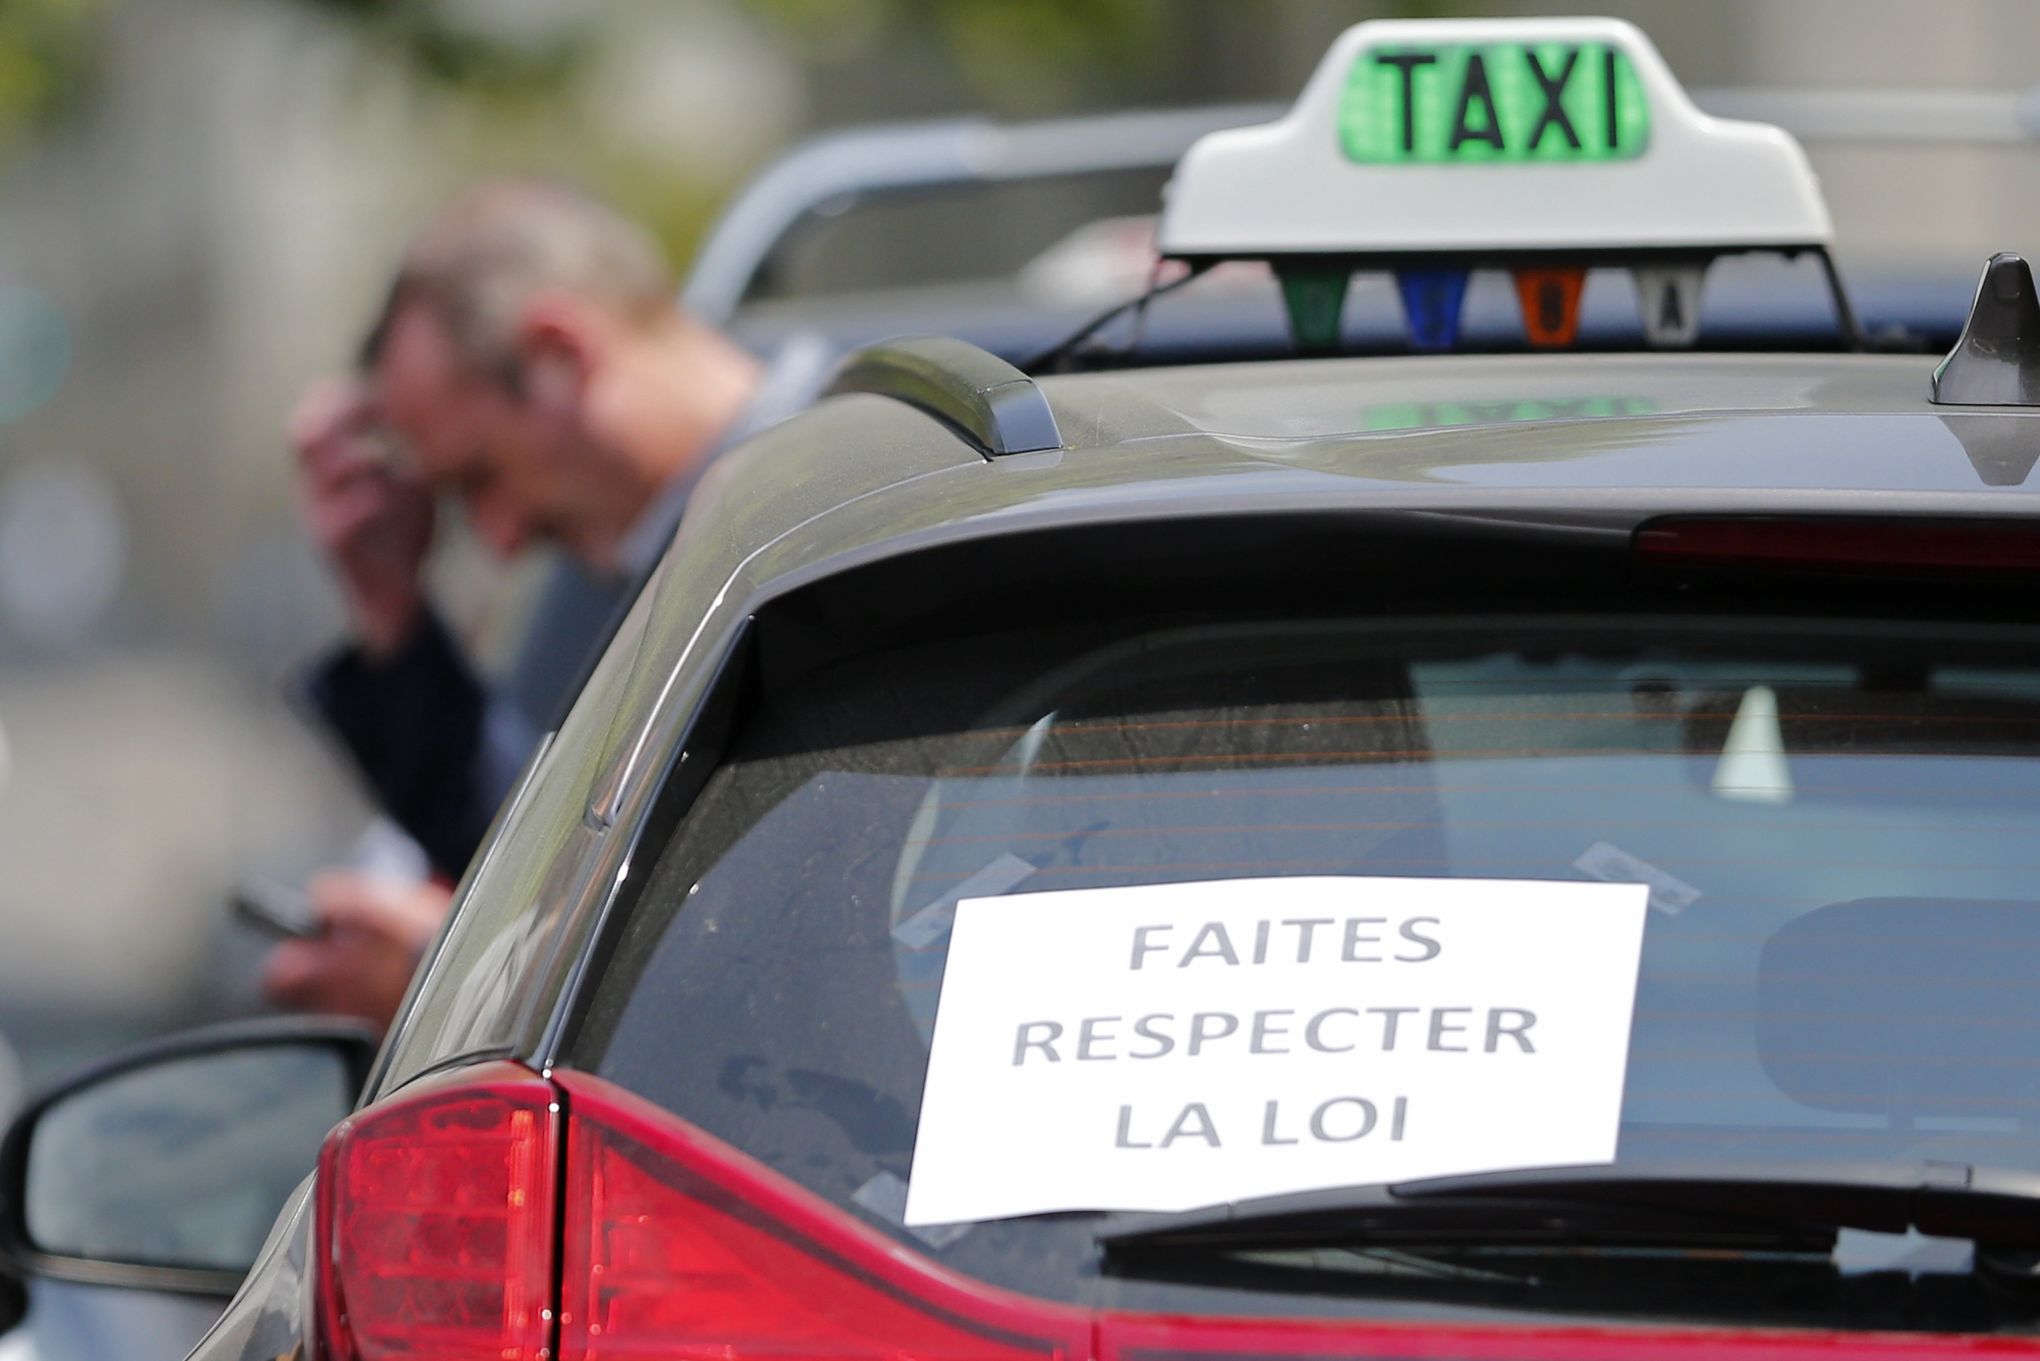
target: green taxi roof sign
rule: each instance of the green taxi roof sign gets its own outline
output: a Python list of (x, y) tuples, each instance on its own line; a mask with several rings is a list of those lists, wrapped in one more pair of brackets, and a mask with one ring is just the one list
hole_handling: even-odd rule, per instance
[(1648, 38), (1633, 25), (1610, 18), (1504, 20), (1373, 21), (1354, 26), (1336, 41), (1289, 114), (1275, 123), (1208, 134), (1190, 148), (1172, 178), (1158, 232), (1161, 254), (1178, 258), (1376, 257), (1394, 260), (1451, 256), (1501, 260), (1554, 253), (1597, 258), (1733, 250), (1826, 248), (1832, 237), (1830, 217), (1800, 145), (1780, 128), (1710, 117), (1691, 103)]

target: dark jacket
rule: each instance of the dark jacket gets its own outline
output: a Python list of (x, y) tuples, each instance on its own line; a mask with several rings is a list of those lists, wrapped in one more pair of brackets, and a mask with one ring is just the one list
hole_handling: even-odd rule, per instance
[(599, 583), (564, 563), (554, 570), (507, 681), (494, 687), (479, 677), (438, 616), (429, 611), (402, 647), (389, 657), (372, 662), (354, 644), (337, 648), (305, 675), (302, 688), (311, 706), (347, 749), (382, 810), (420, 844), (435, 872), (452, 879), (460, 876), (541, 734), (557, 725), (640, 583)]

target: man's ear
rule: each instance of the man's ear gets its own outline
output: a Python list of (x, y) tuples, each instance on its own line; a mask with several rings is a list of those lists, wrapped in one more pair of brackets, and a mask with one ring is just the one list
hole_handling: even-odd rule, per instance
[(517, 386), (524, 402), (555, 418), (570, 418), (579, 407), (595, 361), (599, 340), (586, 315), (569, 299), (540, 296), (527, 305), (517, 331)]

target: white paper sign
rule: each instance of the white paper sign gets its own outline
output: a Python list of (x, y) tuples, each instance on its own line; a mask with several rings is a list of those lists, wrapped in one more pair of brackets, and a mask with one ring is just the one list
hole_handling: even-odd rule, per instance
[(1235, 880), (1037, 893), (963, 901), (957, 908), (934, 1032), (905, 1214), (907, 1225), (941, 1224), (1064, 1210), (1180, 1210), (1276, 1193), (1491, 1170), (1613, 1161), (1648, 892), (1647, 885), (1352, 877)]

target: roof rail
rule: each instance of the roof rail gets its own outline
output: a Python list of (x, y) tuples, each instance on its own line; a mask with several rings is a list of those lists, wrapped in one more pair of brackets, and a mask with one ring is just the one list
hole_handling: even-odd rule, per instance
[(902, 337), (867, 347), (846, 357), (824, 395), (856, 392), (883, 396), (906, 403), (956, 428), (988, 457), (1058, 449), (1063, 443), (1048, 401), (1032, 379), (1004, 359), (965, 341), (946, 336)]

